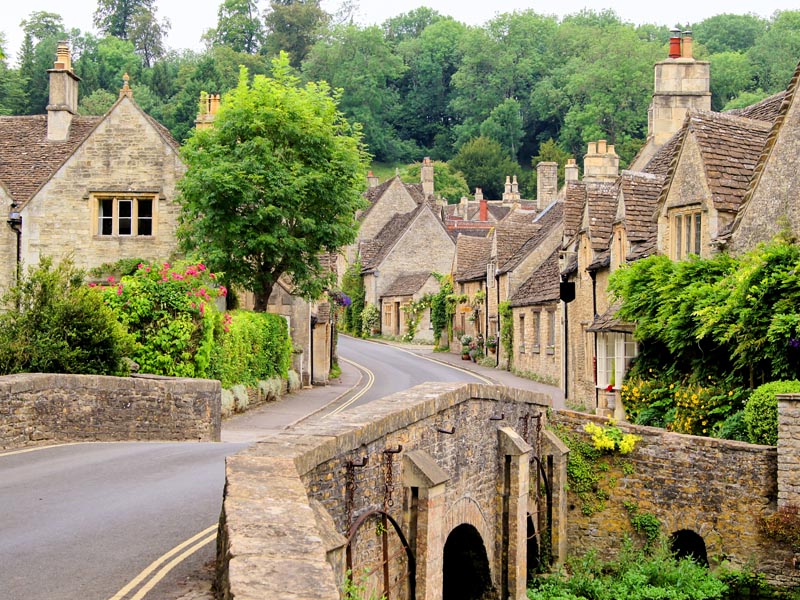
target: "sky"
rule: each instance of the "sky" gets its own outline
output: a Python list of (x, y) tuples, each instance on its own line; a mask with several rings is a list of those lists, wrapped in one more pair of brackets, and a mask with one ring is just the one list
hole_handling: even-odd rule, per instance
[[(557, 2), (537, 0), (426, 0), (360, 0), (356, 20), (362, 24), (379, 24), (388, 18), (407, 12), (423, 5), (471, 25), (483, 24), (499, 13), (530, 9), (542, 14), (554, 14), (560, 17), (588, 8), (594, 10), (613, 9), (623, 20), (637, 24), (650, 23), (670, 26), (698, 22), (710, 16), (725, 13), (741, 14), (752, 13), (767, 18), (777, 10), (798, 10), (797, 0), (763, 0), (755, 4), (750, 0), (631, 0), (561, 0)], [(22, 38), (19, 23), (35, 11), (53, 12), (61, 15), (66, 27), (95, 32), (92, 22), (92, 16), (97, 6), (97, 0), (32, 0), (30, 5), (18, 0), (5, 0), (0, 19), (0, 31), (4, 34), (6, 42), (4, 48), (11, 63), (15, 63)], [(215, 26), (218, 7), (222, 0), (155, 0), (158, 18), (167, 17), (172, 24), (167, 43), (171, 49), (202, 49), (200, 37), (204, 31)], [(340, 0), (322, 0), (323, 7), (331, 13), (337, 8)], [(260, 0), (259, 4), (262, 8), (268, 5), (268, 0)]]

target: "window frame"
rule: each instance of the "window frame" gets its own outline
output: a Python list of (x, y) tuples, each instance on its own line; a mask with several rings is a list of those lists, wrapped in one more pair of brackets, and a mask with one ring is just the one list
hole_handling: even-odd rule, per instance
[[(613, 332), (602, 332), (597, 332), (596, 388), (605, 389), (610, 385), (615, 389), (620, 389), (626, 373), (630, 366), (631, 362), (638, 354), (638, 345), (631, 333)], [(612, 371), (614, 375), (613, 382), (611, 376)]]
[(691, 255), (701, 256), (702, 244), (702, 226), (703, 220), (702, 216), (703, 210), (697, 206), (671, 210), (669, 215), (672, 231), (672, 241), (670, 251), (670, 255), (673, 260), (682, 260), (687, 258)]
[[(158, 194), (134, 192), (131, 193), (98, 192), (91, 195), (93, 208), (92, 231), (93, 237), (100, 240), (119, 239), (132, 239), (143, 240), (156, 238), (157, 230)], [(121, 207), (129, 207), (129, 211), (122, 211)], [(149, 230), (148, 233), (138, 233), (143, 229)], [(105, 214), (110, 207), (111, 215)], [(110, 225), (110, 233), (107, 233)]]

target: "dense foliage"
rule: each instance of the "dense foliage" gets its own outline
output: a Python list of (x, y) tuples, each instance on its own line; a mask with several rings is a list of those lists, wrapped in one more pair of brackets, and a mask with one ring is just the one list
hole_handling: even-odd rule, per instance
[(122, 276), (118, 282), (112, 275), (100, 288), (104, 301), (133, 336), (136, 343), (130, 357), (139, 365), (140, 372), (183, 377), (207, 377), (216, 340), (215, 334), (222, 317), (215, 305), (215, 299), (228, 293), (225, 288), (217, 286), (215, 276), (202, 264), (191, 265), (149, 264), (141, 263), (133, 275)]
[(224, 332), (213, 349), (208, 376), (221, 381), (223, 387), (229, 388), (236, 384), (254, 386), (260, 381), (278, 377), (286, 379), (291, 366), (292, 346), (286, 320), (283, 316), (269, 313), (256, 313), (248, 311), (233, 311), (224, 317)]
[(284, 274), (290, 277), (297, 292), (315, 298), (332, 283), (333, 274), (325, 269), (318, 258), (356, 240), (356, 211), (364, 207), (361, 193), (366, 172), (366, 160), (358, 127), (349, 125), (337, 108), (337, 97), (325, 83), (302, 85), (292, 74), (286, 54), (274, 59), (272, 77), (256, 75), (251, 83), (246, 69), (242, 69), (237, 87), (223, 97), (213, 128), (196, 130), (181, 152), (189, 168), (179, 183), (182, 224), (178, 234), (184, 247), (205, 257), (210, 267), (225, 273), (226, 281), (253, 292), (255, 311), (264, 312), (273, 287)]
[[(558, 19), (529, 10), (498, 14), (481, 26), (470, 26), (425, 7), (392, 17), (378, 27), (353, 24), (347, 14), (329, 15), (318, 0), (220, 0), (216, 28), (197, 34), (208, 43), (204, 52), (165, 49), (162, 41), (169, 24), (157, 18), (157, 0), (98, 0), (94, 15), (102, 36), (66, 28), (59, 14), (36, 11), (21, 25), (26, 37), (18, 56), (0, 59), (0, 114), (39, 114), (47, 103), (47, 69), (52, 67), (57, 39), (70, 40), (76, 73), (82, 78), (80, 93), (84, 111), (101, 112), (118, 93), (124, 72), (129, 73), (137, 102), (183, 142), (194, 125), (200, 90), (224, 94), (237, 86), (238, 66), (244, 64), (253, 75), (269, 73), (271, 60), (281, 49), (289, 52), (291, 64), (305, 81), (322, 79), (343, 90), (339, 106), (349, 121), (362, 123), (367, 147), (378, 160), (410, 162), (429, 156), (447, 162), (468, 142), (482, 135), (497, 142), (509, 159), (528, 170), (531, 157), (542, 153), (541, 145), (551, 138), (562, 151), (581, 160), (587, 141), (603, 138), (614, 144), (625, 165), (645, 138), (655, 62), (665, 57), (670, 22), (661, 26), (627, 24), (611, 11), (583, 11)], [(695, 56), (711, 61), (712, 106), (717, 109), (751, 103), (785, 88), (800, 57), (800, 11), (786, 10), (764, 19), (755, 15), (718, 15), (680, 28), (694, 30)]]
[(343, 313), (343, 317), (340, 324), (344, 331), (360, 338), (362, 334), (362, 313), (365, 307), (365, 291), (363, 279), (361, 276), (361, 263), (358, 257), (355, 261), (349, 264), (342, 278), (342, 292), (348, 296), (351, 301), (349, 305), (344, 306)]
[(3, 299), (3, 305), (7, 310), (0, 315), (0, 374), (28, 372), (121, 375), (128, 373), (123, 360), (131, 346), (131, 341), (111, 310), (103, 302), (102, 298), (84, 285), (84, 273), (75, 268), (69, 259), (54, 267), (51, 259), (43, 258), (38, 267), (22, 274), (19, 281)]
[(790, 240), (779, 238), (736, 258), (723, 253), (708, 259), (693, 258), (686, 261), (674, 262), (664, 256), (655, 256), (636, 262), (614, 273), (610, 281), (610, 290), (623, 301), (619, 316), (637, 324), (635, 335), (641, 346), (641, 351), (622, 390), (622, 398), (631, 419), (640, 424), (663, 426), (684, 433), (750, 440), (747, 422), (761, 422), (772, 431), (777, 425), (776, 414), (769, 411), (760, 397), (751, 405), (750, 416), (744, 411), (750, 389), (762, 382), (798, 378), (800, 359), (800, 248)]
[(777, 394), (800, 394), (800, 380), (776, 381), (761, 385), (753, 391), (744, 408), (743, 419), (748, 435), (748, 441), (755, 444), (776, 445), (778, 436), (778, 409)]

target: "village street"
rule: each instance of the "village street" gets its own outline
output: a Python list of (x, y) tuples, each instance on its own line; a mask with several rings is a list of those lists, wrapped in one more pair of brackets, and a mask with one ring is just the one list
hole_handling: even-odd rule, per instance
[[(554, 394), (556, 406), (561, 402), (558, 390), (469, 362), (454, 354), (434, 353), (429, 346), (398, 347), (342, 337), (339, 346), (343, 375), (329, 385), (302, 390), (253, 411), (228, 419), (223, 425), (223, 443), (102, 443), (66, 445), (0, 455), (0, 517), (4, 525), (0, 534), (0, 597), (17, 599), (82, 600), (88, 598), (202, 598), (208, 588), (210, 573), (203, 567), (215, 557), (214, 538), (222, 500), (224, 480), (224, 457), (235, 453), (273, 431), (283, 429), (306, 417), (317, 418), (429, 381), (467, 381), (496, 382)], [(197, 535), (193, 541), (169, 552)], [(174, 569), (165, 568), (174, 561)]]

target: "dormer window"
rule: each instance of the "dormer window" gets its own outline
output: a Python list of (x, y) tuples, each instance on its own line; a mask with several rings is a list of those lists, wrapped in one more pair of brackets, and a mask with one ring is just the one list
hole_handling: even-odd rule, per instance
[(95, 235), (101, 237), (151, 237), (155, 235), (154, 221), (156, 206), (156, 200), (154, 195), (129, 195), (99, 195), (95, 197), (97, 213)]
[(690, 254), (701, 255), (702, 214), (700, 208), (694, 208), (694, 209), (674, 211), (671, 217), (673, 237), (674, 239), (672, 246), (672, 257), (675, 261), (687, 258)]

